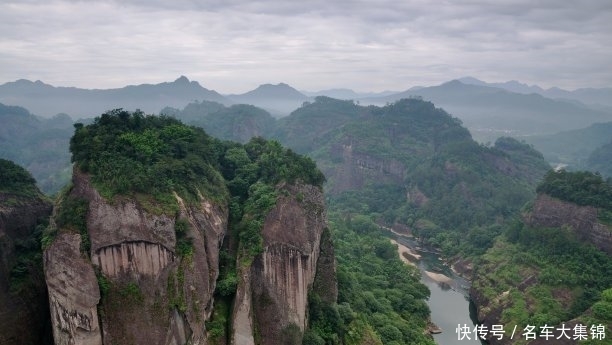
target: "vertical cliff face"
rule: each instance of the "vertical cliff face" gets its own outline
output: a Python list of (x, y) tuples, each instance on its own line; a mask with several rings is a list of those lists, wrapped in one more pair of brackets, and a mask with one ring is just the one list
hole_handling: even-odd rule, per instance
[(348, 138), (345, 143), (333, 145), (330, 151), (330, 157), (335, 161), (343, 162), (333, 168), (327, 168), (325, 173), (333, 183), (329, 191), (334, 194), (361, 188), (369, 181), (387, 182), (392, 183), (402, 184), (407, 174), (407, 169), (403, 163), (395, 159), (377, 157), (373, 155), (359, 152), (355, 152), (353, 140)]
[[(63, 192), (44, 238), (46, 275), (55, 339), (60, 344), (132, 344), (175, 345), (217, 343), (225, 341), (229, 335), (226, 331), (230, 303), (236, 289), (238, 272), (242, 275), (242, 288), (238, 293), (237, 321), (244, 317), (245, 339), (264, 339), (275, 344), (282, 325), (299, 336), (306, 324), (307, 294), (314, 278), (321, 234), (325, 221), (321, 189), (325, 178), (313, 161), (284, 148), (277, 142), (256, 138), (244, 145), (215, 140), (199, 128), (186, 126), (174, 118), (149, 116), (142, 113), (113, 110), (98, 116), (90, 125), (77, 124), (70, 145), (74, 169), (71, 187)], [(220, 268), (220, 248), (228, 228), (230, 205), (232, 221), (246, 226), (231, 237)], [(211, 318), (216, 283), (221, 267), (223, 272), (215, 317)], [(278, 324), (268, 327), (279, 314), (288, 316)], [(238, 258), (238, 270), (232, 259), (238, 250), (246, 256)], [(287, 186), (285, 181), (304, 181), (307, 185)], [(272, 302), (261, 304), (265, 295)], [(210, 336), (205, 323), (210, 319)], [(278, 193), (284, 194), (276, 206)]]
[[(256, 256), (250, 266), (242, 268), (241, 280), (238, 286), (233, 317), (233, 344), (248, 344), (259, 343), (264, 344), (299, 343), (307, 323), (308, 293), (312, 288), (317, 272), (317, 264), (320, 259), (322, 235), (326, 226), (326, 215), (322, 193), (318, 188), (307, 185), (281, 185), (279, 189), (279, 196), (276, 204), (269, 212), (265, 218), (262, 231), (263, 243), (263, 252)], [(332, 272), (336, 268), (333, 259), (325, 258), (333, 265)], [(325, 253), (329, 255), (330, 249), (326, 247)]]
[(97, 306), (100, 300), (100, 293), (93, 267), (87, 258), (80, 253), (81, 235), (69, 232), (64, 232), (59, 234), (45, 253), (44, 259), (46, 280), (49, 291), (49, 300), (55, 345), (71, 345), (75, 344), (102, 345), (102, 340), (97, 310)]
[(581, 240), (588, 242), (605, 252), (612, 255), (612, 229), (598, 220), (598, 209), (591, 206), (580, 206), (573, 203), (557, 199), (541, 193), (534, 202), (533, 210), (524, 218), (526, 224), (531, 226), (552, 227), (561, 227), (566, 226), (572, 229)]
[(154, 214), (146, 210), (134, 199), (123, 197), (110, 202), (104, 199), (92, 185), (88, 176), (75, 169), (72, 189), (67, 197), (86, 201), (86, 235), (91, 248), (83, 250), (81, 235), (69, 229), (58, 229), (58, 236), (45, 252), (45, 267), (56, 344), (186, 344), (205, 344), (205, 322), (209, 316), (213, 305), (212, 298), (218, 273), (219, 249), (227, 228), (227, 207), (217, 205), (202, 197), (199, 205), (186, 204), (176, 195), (179, 210), (176, 215)]
[(47, 344), (49, 340), (45, 334), (49, 316), (46, 304), (47, 295), (40, 257), (40, 246), (34, 235), (35, 228), (43, 220), (50, 216), (52, 204), (38, 197), (24, 197), (2, 192), (0, 187), (0, 344), (14, 345), (35, 344)]

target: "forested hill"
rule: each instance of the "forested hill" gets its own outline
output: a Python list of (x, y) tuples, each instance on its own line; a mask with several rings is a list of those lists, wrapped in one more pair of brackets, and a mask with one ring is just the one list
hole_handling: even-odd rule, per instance
[[(311, 159), (298, 155), (274, 142), (269, 142), (260, 138), (254, 138), (244, 147), (236, 143), (223, 142), (206, 134), (201, 128), (186, 126), (174, 118), (163, 116), (148, 116), (141, 112), (131, 113), (120, 109), (105, 113), (89, 125), (75, 124), (76, 129), (70, 143), (73, 161), (80, 171), (91, 174), (92, 180), (103, 196), (125, 195), (135, 193), (145, 193), (153, 195), (161, 202), (168, 197), (174, 201), (168, 194), (175, 192), (187, 199), (197, 199), (199, 193), (216, 200), (225, 199), (234, 194), (245, 194), (250, 185), (260, 180), (265, 183), (274, 184), (284, 181), (293, 182), (297, 180), (321, 187), (324, 179)], [(239, 188), (229, 181), (229, 195), (223, 178), (235, 179), (237, 175), (243, 179)]]
[[(479, 258), (471, 293), (478, 310), (478, 319), (489, 328), (491, 324), (549, 326), (555, 326), (555, 339), (560, 336), (557, 326), (565, 323), (571, 329), (568, 335), (573, 338), (575, 324), (583, 324), (589, 329), (594, 326), (605, 325), (606, 334), (603, 340), (588, 340), (585, 344), (611, 344), (612, 300), (612, 242), (612, 183), (599, 175), (588, 172), (561, 172), (550, 171), (538, 187), (538, 196), (525, 207), (520, 217), (504, 228), (503, 235), (495, 240), (495, 245)], [(491, 344), (521, 343), (512, 341), (499, 342), (491, 340)]]
[(200, 127), (217, 138), (245, 143), (253, 137), (260, 136), (269, 136), (275, 125), (275, 119), (266, 111), (252, 105), (240, 104), (227, 107), (219, 103), (205, 100), (204, 101), (191, 103), (181, 110), (175, 108), (169, 107), (164, 108), (160, 113), (174, 117), (187, 124)]
[(551, 135), (526, 137), (526, 141), (533, 145), (542, 153), (549, 162), (565, 165), (567, 170), (581, 170), (598, 171), (605, 175), (612, 176), (612, 165), (608, 164), (612, 159), (606, 159), (605, 151), (612, 152), (604, 147), (612, 141), (612, 122), (605, 122), (603, 123), (596, 123), (588, 127), (584, 128), (561, 132)]
[[(279, 126), (277, 133), (285, 145), (306, 151), (314, 158), (327, 177), (332, 207), (347, 212), (366, 214), (389, 225), (401, 223), (450, 254), (459, 250), (470, 252), (485, 248), (498, 232), (497, 225), (512, 214), (534, 195), (535, 185), (549, 168), (542, 155), (527, 145), (510, 138), (502, 138), (491, 148), (475, 142), (461, 121), (430, 103), (417, 99), (404, 99), (383, 107), (363, 107), (329, 99), (318, 99), (314, 103), (306, 105), (285, 120), (291, 128)], [(308, 142), (301, 136), (286, 133), (297, 133), (301, 125), (304, 133), (314, 133), (309, 128), (328, 128), (309, 135)], [(304, 116), (314, 112), (318, 116)]]
[[(273, 138), (295, 151), (313, 157), (328, 179), (327, 190), (338, 209), (369, 215), (377, 221), (391, 225), (397, 222), (406, 225), (435, 244), (454, 252), (468, 242), (480, 247), (491, 243), (491, 237), (498, 233), (496, 224), (509, 216), (533, 195), (535, 185), (548, 168), (541, 155), (529, 146), (509, 138), (502, 138), (490, 147), (477, 144), (458, 120), (432, 104), (418, 99), (404, 99), (383, 107), (365, 106), (321, 96), (297, 109), (289, 116), (276, 120), (262, 109), (247, 105), (226, 106), (208, 101), (193, 103), (182, 110), (166, 108), (164, 113), (203, 128), (214, 137), (245, 142), (255, 136)], [(45, 192), (56, 191), (69, 174), (68, 166), (67, 139), (72, 130), (69, 118), (58, 117), (49, 121), (34, 117), (23, 108), (3, 107), (12, 127), (0, 131), (7, 144), (6, 158), (13, 159), (33, 172)], [(65, 179), (57, 178), (62, 170)], [(34, 146), (47, 148), (34, 150)]]
[[(312, 160), (280, 145), (277, 141), (254, 138), (244, 145), (211, 137), (200, 128), (186, 125), (174, 118), (114, 109), (99, 116), (89, 126), (77, 122), (70, 146), (74, 170), (71, 184), (64, 189), (58, 199), (51, 224), (43, 234), (45, 277), (49, 289), (52, 326), (56, 343), (69, 343), (81, 338), (90, 343), (100, 343), (103, 328), (104, 343), (153, 343), (168, 331), (168, 343), (197, 343), (224, 344), (237, 337), (262, 337), (261, 344), (300, 343), (307, 320), (307, 307), (315, 276), (319, 276), (318, 259), (331, 263), (327, 267), (332, 279), (316, 291), (327, 303), (327, 308), (335, 308), (336, 293), (334, 253), (329, 240), (321, 242), (327, 223), (322, 187), (325, 178)], [(247, 317), (250, 329), (244, 332), (239, 327)], [(60, 315), (82, 315), (79, 319), (64, 320)], [(96, 324), (82, 331), (76, 324)], [(286, 265), (297, 256), (294, 266)], [(282, 311), (284, 320), (275, 319)], [(266, 300), (264, 309), (257, 303)]]
[(459, 120), (428, 102), (418, 99), (404, 99), (383, 107), (358, 105), (353, 102), (319, 96), (312, 102), (308, 102), (287, 117), (271, 122), (268, 115), (253, 108), (233, 113), (221, 105), (215, 110), (207, 112), (211, 104), (195, 104), (172, 114), (176, 117), (202, 123), (211, 135), (224, 138), (245, 140), (242, 136), (249, 129), (236, 130), (236, 120), (247, 116), (254, 125), (251, 133), (271, 137), (298, 152), (311, 156), (326, 175), (328, 181), (326, 188), (334, 208), (346, 212), (370, 215), (372, 219), (389, 225), (400, 223), (411, 228), (418, 234), (450, 252), (460, 250), (477, 251), (491, 244), (493, 237), (499, 233), (499, 223), (510, 216), (535, 194), (535, 186), (549, 168), (542, 156), (530, 146), (510, 138), (501, 138), (491, 147), (478, 144)]

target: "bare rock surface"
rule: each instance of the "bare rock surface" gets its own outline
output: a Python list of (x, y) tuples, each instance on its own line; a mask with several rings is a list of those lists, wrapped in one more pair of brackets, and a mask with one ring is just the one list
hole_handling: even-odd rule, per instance
[(566, 226), (571, 228), (578, 236), (582, 240), (591, 243), (601, 250), (612, 256), (612, 228), (602, 223), (598, 219), (598, 212), (597, 208), (590, 206), (581, 206), (554, 198), (544, 194), (539, 194), (535, 202), (532, 211), (524, 217), (526, 224), (531, 226), (554, 227), (561, 227)]
[[(86, 223), (91, 249), (89, 253), (79, 253), (80, 235), (59, 228), (60, 234), (46, 253), (47, 284), (53, 293), (49, 299), (54, 313), (53, 326), (56, 344), (142, 344), (163, 345), (206, 344), (206, 321), (212, 312), (214, 291), (219, 269), (219, 250), (227, 229), (227, 206), (216, 204), (202, 197), (200, 204), (187, 204), (176, 194), (179, 211), (176, 215), (152, 214), (134, 198), (119, 197), (109, 201), (102, 197), (93, 186), (88, 175), (75, 170), (70, 196), (88, 201)], [(188, 252), (178, 252), (175, 226), (179, 219), (188, 226), (181, 236), (190, 243)], [(105, 286), (102, 292), (97, 288), (100, 281)]]
[(68, 232), (61, 232), (45, 252), (44, 260), (46, 280), (49, 292), (49, 300), (55, 345), (71, 345), (75, 344), (92, 345), (101, 345), (102, 341), (97, 310), (97, 306), (100, 300), (100, 292), (94, 270), (89, 261), (80, 254), (81, 235)]
[(262, 233), (264, 251), (256, 257), (239, 284), (233, 319), (234, 323), (233, 344), (251, 344), (252, 338), (248, 333), (257, 334), (262, 344), (280, 344), (290, 340), (300, 340), (307, 323), (308, 292), (312, 289), (316, 274), (321, 245), (321, 237), (326, 225), (326, 215), (322, 193), (318, 188), (307, 185), (284, 185), (279, 187), (279, 197), (276, 204), (265, 217)]

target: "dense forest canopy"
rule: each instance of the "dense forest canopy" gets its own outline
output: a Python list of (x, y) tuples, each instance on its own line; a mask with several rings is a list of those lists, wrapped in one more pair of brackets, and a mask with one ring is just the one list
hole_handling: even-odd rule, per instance
[[(539, 153), (530, 146), (511, 138), (501, 138), (491, 147), (476, 143), (461, 121), (430, 103), (416, 98), (401, 100), (383, 107), (357, 105), (352, 102), (319, 97), (312, 103), (306, 104), (283, 121), (289, 127), (279, 128), (276, 133), (287, 146), (300, 148), (315, 159), (328, 178), (327, 188), (330, 207), (345, 212), (370, 215), (387, 224), (401, 223), (410, 227), (417, 234), (451, 254), (480, 252), (489, 245), (500, 231), (499, 222), (507, 219), (533, 196), (536, 183), (550, 168)], [(300, 131), (305, 132), (306, 136), (291, 135)]]
[(604, 180), (600, 174), (585, 171), (579, 172), (568, 172), (564, 170), (555, 171), (551, 170), (545, 176), (541, 184), (537, 186), (537, 191), (541, 193), (545, 193), (551, 196), (583, 206), (592, 206), (605, 209), (612, 211), (612, 179)]
[(0, 192), (18, 195), (33, 196), (39, 193), (35, 184), (36, 182), (30, 173), (20, 166), (6, 159), (0, 159)]
[(154, 194), (158, 199), (165, 199), (172, 191), (190, 199), (197, 198), (200, 192), (213, 199), (227, 199), (229, 195), (225, 186), (226, 178), (231, 192), (243, 195), (248, 187), (258, 181), (272, 185), (285, 180), (293, 183), (297, 179), (320, 186), (325, 179), (310, 159), (296, 154), (273, 141), (255, 138), (245, 146), (212, 138), (200, 128), (182, 124), (179, 120), (165, 116), (152, 116), (139, 112), (130, 112), (123, 110), (114, 110), (97, 117), (91, 125), (75, 124), (75, 133), (70, 143), (73, 161), (80, 170), (91, 175), (93, 181), (105, 197), (138, 193)]
[[(498, 139), (493, 146), (482, 145), (474, 141), (461, 122), (433, 104), (418, 98), (403, 99), (385, 106), (361, 106), (354, 102), (321, 96), (304, 104), (288, 116), (271, 122), (271, 117), (251, 107), (227, 107), (209, 102), (193, 103), (181, 111), (168, 109), (168, 114), (205, 127), (210, 135), (242, 141), (246, 132), (255, 135), (263, 133), (295, 151), (312, 157), (327, 177), (326, 191), (330, 207), (343, 212), (368, 215), (386, 224), (401, 223), (407, 225), (425, 239), (452, 254), (461, 251), (468, 253), (482, 252), (501, 231), (500, 223), (507, 219), (535, 194), (535, 185), (550, 168), (539, 152), (529, 145), (507, 137)], [(246, 120), (249, 125), (240, 127), (235, 124)]]
[[(609, 297), (612, 292), (612, 276), (607, 272), (612, 272), (612, 257), (593, 245), (592, 240), (587, 240), (590, 232), (597, 231), (589, 227), (567, 224), (562, 226), (548, 227), (527, 222), (533, 212), (555, 212), (541, 209), (547, 207), (554, 208), (555, 204), (541, 207), (539, 211), (525, 207), (524, 215), (504, 227), (502, 235), (497, 238), (493, 247), (477, 259), (478, 264), (473, 288), (487, 304), (482, 308), (489, 310), (501, 307), (501, 322), (508, 324), (552, 325), (575, 319), (586, 325), (609, 324), (612, 319), (612, 303)], [(597, 219), (605, 224), (596, 225), (604, 233), (610, 229), (612, 205), (612, 184), (597, 174), (589, 172), (573, 172), (550, 170), (537, 187), (537, 191), (575, 205), (597, 207)], [(607, 340), (601, 344), (609, 344)]]
[(72, 160), (81, 171), (91, 174), (92, 180), (104, 197), (110, 197), (135, 193), (144, 193), (153, 195), (160, 199), (167, 198), (170, 193), (174, 191), (185, 197), (196, 198), (198, 191), (216, 199), (227, 198), (222, 178), (216, 169), (221, 152), (221, 146), (201, 129), (185, 126), (177, 120), (167, 117), (147, 116), (140, 112), (131, 113), (123, 110), (113, 110), (97, 118), (89, 125), (75, 124), (75, 133), (70, 143)]
[[(370, 336), (380, 339), (380, 344), (435, 344), (431, 337), (422, 333), (430, 313), (425, 300), (429, 298), (430, 293), (427, 287), (421, 283), (419, 270), (400, 261), (395, 247), (387, 237), (381, 236), (380, 230), (369, 218), (357, 215), (343, 218), (340, 214), (332, 213), (330, 217), (338, 260), (338, 288), (339, 292), (337, 312), (341, 318), (336, 331), (345, 337), (345, 344), (364, 344), (363, 340)], [(321, 334), (326, 334), (315, 321), (314, 329)]]
[[(204, 197), (227, 203), (231, 231), (238, 237), (234, 247), (224, 249), (217, 292), (219, 309), (228, 314), (237, 282), (236, 256), (250, 260), (262, 250), (261, 228), (263, 219), (277, 199), (277, 184), (303, 182), (322, 188), (326, 178), (312, 160), (295, 152), (313, 157), (327, 176), (327, 198), (330, 208), (330, 228), (338, 252), (339, 305), (327, 305), (312, 295), (310, 302), (311, 326), (304, 339), (305, 344), (334, 343), (341, 339), (345, 344), (369, 342), (375, 344), (432, 343), (422, 332), (428, 312), (425, 300), (430, 294), (420, 282), (417, 271), (398, 262), (396, 249), (380, 234), (380, 225), (403, 224), (427, 242), (442, 249), (445, 254), (482, 259), (476, 288), (494, 297), (535, 273), (540, 284), (524, 292), (511, 291), (512, 303), (504, 313), (502, 321), (537, 324), (581, 316), (592, 305), (594, 317), (604, 321), (610, 314), (610, 278), (604, 274), (612, 267), (608, 256), (581, 242), (566, 229), (533, 228), (512, 220), (520, 208), (535, 195), (535, 186), (550, 167), (532, 146), (509, 137), (499, 138), (493, 145), (476, 143), (460, 120), (420, 98), (403, 99), (383, 106), (362, 106), (352, 101), (318, 97), (282, 119), (275, 120), (265, 110), (249, 105), (226, 106), (210, 101), (194, 102), (184, 109), (164, 108), (162, 117), (118, 109), (104, 113), (88, 125), (77, 124), (69, 146), (76, 168), (90, 175), (95, 186), (105, 198), (133, 196), (141, 203), (143, 195), (162, 205), (161, 212), (176, 212), (174, 191), (190, 203)], [(15, 138), (15, 148), (26, 142), (49, 149), (14, 151), (12, 145), (4, 153), (36, 163), (43, 154), (61, 163), (61, 140), (67, 141), (66, 127), (72, 127), (72, 121), (61, 115), (49, 120), (38, 119), (23, 108), (0, 106), (0, 115), (12, 121), (0, 133), (22, 132), (23, 142)], [(536, 191), (573, 203), (600, 208), (600, 219), (612, 221), (612, 183), (596, 173), (560, 171), (549, 171)], [(0, 160), (4, 192), (34, 194), (33, 177), (11, 162)], [(58, 225), (84, 232), (86, 207), (80, 200), (66, 199), (57, 214)], [(594, 151), (588, 161), (604, 169), (609, 166), (609, 143)], [(572, 299), (568, 309), (553, 297), (569, 288)], [(216, 318), (209, 324), (211, 332), (225, 332), (224, 318)], [(189, 252), (189, 244), (179, 242), (179, 256)], [(56, 189), (58, 178), (51, 178), (44, 184)], [(538, 301), (527, 309), (526, 302)], [(224, 141), (232, 138), (244, 144)]]

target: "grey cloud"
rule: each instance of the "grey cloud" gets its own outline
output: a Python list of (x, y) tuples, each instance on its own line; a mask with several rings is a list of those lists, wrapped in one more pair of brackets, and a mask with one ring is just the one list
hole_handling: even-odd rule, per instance
[(265, 82), (289, 82), (300, 88), (351, 87), (362, 90), (405, 89), (411, 86), (437, 83), (470, 74), (493, 81), (515, 79), (544, 86), (611, 86), (612, 52), (606, 47), (612, 39), (612, 2), (607, 0), (582, 2), (517, 0), (511, 1), (464, 1), (437, 3), (429, 1), (241, 1), (138, 0), (78, 1), (9, 1), (0, 4), (0, 60), (6, 68), (0, 71), (0, 82), (26, 77), (65, 85), (72, 82), (79, 86), (120, 86), (124, 83), (159, 82), (184, 74), (222, 92), (242, 92)]

